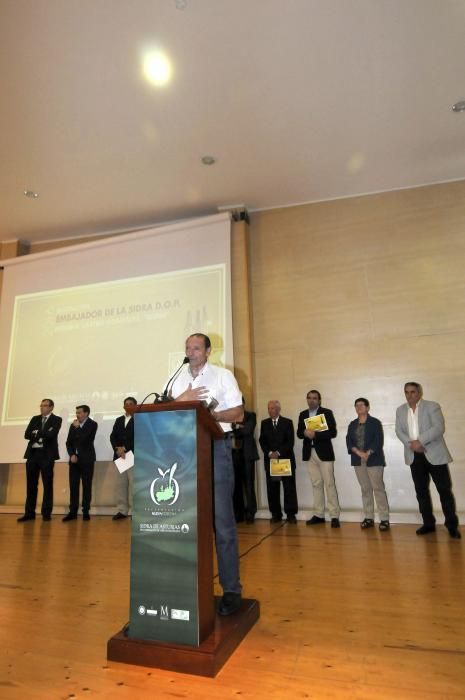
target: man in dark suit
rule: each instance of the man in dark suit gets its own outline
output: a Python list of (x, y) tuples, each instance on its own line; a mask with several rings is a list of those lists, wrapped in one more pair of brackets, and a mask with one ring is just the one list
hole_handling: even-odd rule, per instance
[[(126, 452), (134, 452), (134, 421), (133, 416), (137, 406), (137, 400), (133, 397), (127, 397), (124, 401), (124, 414), (116, 419), (110, 437), (110, 441), (114, 451), (113, 460), (120, 458), (125, 459)], [(118, 470), (117, 477), (117, 511), (112, 520), (118, 520), (127, 518), (132, 507), (133, 471), (133, 466), (121, 473)]]
[[(331, 519), (331, 527), (340, 528), (340, 509), (334, 474), (334, 461), (335, 457), (331, 439), (336, 438), (337, 432), (335, 419), (331, 410), (321, 407), (321, 393), (317, 390), (310, 390), (307, 394), (308, 409), (300, 413), (298, 423), (297, 437), (303, 440), (303, 449), (302, 460), (309, 462), (309, 472), (313, 488), (314, 514), (312, 518), (306, 521), (307, 526), (325, 523), (325, 488), (328, 504), (328, 508)], [(323, 431), (308, 430), (305, 425), (305, 419), (324, 413), (328, 429)]]
[(96, 456), (94, 442), (98, 424), (89, 417), (90, 409), (88, 405), (81, 405), (76, 407), (76, 418), (70, 426), (66, 444), (67, 450), (70, 457), (69, 464), (70, 505), (68, 514), (63, 518), (63, 522), (77, 519), (77, 515), (79, 504), (79, 495), (80, 484), (82, 480), (82, 504), (83, 520), (90, 520), (89, 509), (90, 511), (92, 482)]
[(24, 456), (26, 460), (27, 494), (24, 515), (18, 519), (18, 523), (35, 519), (39, 474), (42, 478), (43, 488), (43, 498), (41, 512), (44, 521), (50, 521), (53, 507), (53, 487), (54, 463), (59, 457), (57, 437), (62, 423), (61, 417), (53, 415), (54, 402), (50, 399), (43, 399), (40, 405), (40, 415), (32, 417), (25, 432), (25, 437), (29, 442)]
[(256, 424), (256, 416), (254, 412), (244, 410), (244, 417), (242, 423), (232, 423), (233, 436), (232, 445), (232, 453), (235, 476), (235, 483), (233, 500), (236, 522), (241, 522), (245, 517), (246, 523), (254, 523), (257, 507), (255, 489), (255, 463), (259, 457), (254, 435)]
[[(287, 516), (287, 522), (293, 524), (297, 523), (296, 516), (298, 509), (295, 476), (296, 462), (293, 448), (294, 444), (294, 429), (292, 420), (281, 416), (280, 413), (281, 409), (280, 402), (272, 399), (268, 404), (269, 418), (262, 421), (259, 441), (264, 453), (264, 459), (269, 509), (272, 515), (271, 522), (276, 523), (282, 521), (282, 512), (280, 500), (280, 484), (282, 480), (284, 495), (284, 510)], [(270, 459), (289, 459), (291, 463), (292, 475), (281, 477), (271, 477), (270, 472)]]

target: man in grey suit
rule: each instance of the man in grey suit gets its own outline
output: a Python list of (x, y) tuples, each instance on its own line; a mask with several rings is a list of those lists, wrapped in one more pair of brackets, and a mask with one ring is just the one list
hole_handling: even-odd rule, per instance
[(448, 464), (452, 459), (443, 437), (445, 426), (443, 415), (439, 403), (422, 399), (422, 386), (416, 382), (409, 382), (403, 387), (407, 402), (398, 408), (396, 414), (396, 435), (403, 444), (406, 464), (410, 466), (420, 511), (424, 524), (416, 530), (417, 535), (422, 535), (435, 531), (435, 523), (430, 492), (430, 477), (432, 478), (439, 494), (447, 528), (451, 537), (457, 539), (462, 538), (458, 529), (458, 520)]

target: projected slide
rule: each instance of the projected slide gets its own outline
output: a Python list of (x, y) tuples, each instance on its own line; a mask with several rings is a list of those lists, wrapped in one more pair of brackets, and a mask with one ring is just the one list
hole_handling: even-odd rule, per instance
[(72, 416), (77, 403), (88, 403), (91, 407), (93, 416), (103, 419), (120, 415), (123, 397), (133, 394), (139, 401), (151, 391), (161, 391), (167, 378), (182, 363), (184, 339), (199, 328), (212, 335), (212, 363), (222, 364), (226, 329), (225, 308), (225, 265), (219, 264), (206, 267), (34, 293), (15, 297), (1, 425), (25, 425), (31, 416), (31, 396), (38, 403), (43, 396), (55, 399), (56, 414)]

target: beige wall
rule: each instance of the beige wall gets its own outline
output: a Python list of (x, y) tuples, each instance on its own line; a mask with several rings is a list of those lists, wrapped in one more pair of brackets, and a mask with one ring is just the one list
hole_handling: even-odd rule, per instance
[[(447, 429), (446, 438), (455, 460), (452, 470), (457, 500), (462, 511), (465, 506), (464, 450), (465, 434), (465, 278), (465, 183), (462, 182), (255, 213), (250, 228), (255, 380), (255, 397), (259, 418), (265, 417), (267, 399), (280, 398), (283, 414), (296, 420), (299, 412), (306, 407), (306, 390), (317, 387), (323, 395), (323, 404), (334, 410), (338, 424), (336, 475), (343, 508), (359, 509), (360, 497), (344, 446), (347, 423), (354, 417), (353, 400), (361, 395), (371, 400), (372, 414), (382, 419), (386, 434), (386, 449), (389, 466), (385, 476), (395, 510), (416, 512), (416, 503), (407, 468), (403, 464), (401, 445), (394, 436), (395, 409), (403, 400), (403, 383), (411, 378), (424, 384), (425, 397), (441, 402), (446, 417)], [(311, 488), (305, 469), (300, 465), (298, 479), (300, 509), (311, 507)], [(266, 502), (262, 485), (261, 504)]]

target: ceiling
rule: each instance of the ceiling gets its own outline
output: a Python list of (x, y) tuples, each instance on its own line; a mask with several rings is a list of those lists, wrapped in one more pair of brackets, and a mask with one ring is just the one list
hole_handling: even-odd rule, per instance
[[(0, 159), (0, 240), (18, 239), (34, 242), (120, 230), (217, 211), (218, 206), (244, 203), (248, 211), (465, 178), (465, 113), (452, 113), (451, 104), (465, 98), (465, 3), (461, 0), (131, 0), (2, 0), (0, 7)], [(161, 88), (150, 85), (141, 74), (141, 54), (149, 47), (160, 47), (172, 61), (172, 82)], [(213, 155), (218, 161), (210, 167), (200, 162), (203, 155)], [(38, 192), (39, 198), (25, 198), (24, 189)]]

